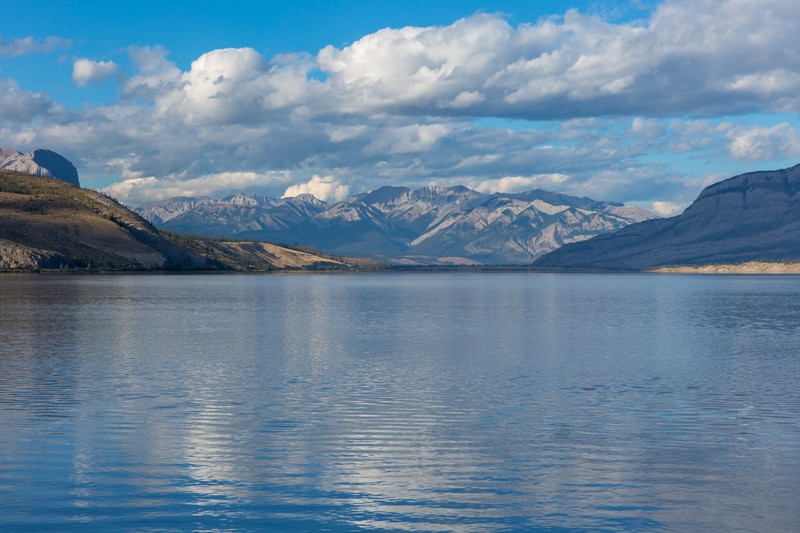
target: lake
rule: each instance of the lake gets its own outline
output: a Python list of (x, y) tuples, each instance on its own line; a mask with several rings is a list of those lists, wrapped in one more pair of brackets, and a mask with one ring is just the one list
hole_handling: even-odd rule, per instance
[(119, 531), (546, 531), (800, 531), (800, 277), (627, 274), (398, 273), (325, 275), (2, 275), (0, 283), (0, 530)]

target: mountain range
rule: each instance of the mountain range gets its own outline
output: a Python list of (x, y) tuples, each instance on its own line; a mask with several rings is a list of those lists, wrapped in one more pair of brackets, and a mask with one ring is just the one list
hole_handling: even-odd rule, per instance
[(287, 243), (302, 243), (331, 254), (375, 257), (399, 264), (526, 264), (564, 244), (586, 240), (596, 235), (616, 230), (636, 222), (653, 219), (656, 215), (636, 207), (537, 190), (514, 194), (484, 194), (462, 186), (440, 187), (432, 185), (415, 190), (404, 187), (384, 187), (330, 204), (308, 195), (280, 199), (239, 193), (223, 198), (199, 197), (180, 197), (141, 205), (136, 210), (143, 218), (164, 229), (189, 233), (255, 239)]
[[(515, 194), (485, 194), (462, 187), (385, 187), (329, 204), (308, 195), (279, 199), (239, 193), (225, 198), (176, 198), (142, 205), (136, 210), (154, 224), (179, 233), (158, 229), (134, 212), (101, 193), (79, 188), (76, 167), (58, 154), (42, 148), (23, 154), (11, 149), (0, 149), (0, 269), (62, 268), (248, 270), (300, 269), (385, 269), (387, 264), (373, 259), (354, 259), (341, 256), (367, 256), (383, 258), (400, 265), (531, 264), (538, 268), (645, 270), (668, 266), (798, 260), (800, 256), (800, 167), (743, 174), (707, 187), (681, 215), (663, 219), (639, 208), (538, 190)], [(303, 244), (283, 246), (263, 241)], [(324, 249), (326, 255), (308, 246)]]
[(616, 232), (598, 236), (590, 240), (566, 245), (536, 261), (536, 265), (546, 267), (626, 269), (635, 270), (648, 269), (666, 265), (698, 265), (712, 263), (739, 263), (756, 260), (781, 261), (800, 259), (800, 165), (788, 169), (742, 174), (707, 187), (682, 214), (670, 218), (650, 220), (628, 226)]

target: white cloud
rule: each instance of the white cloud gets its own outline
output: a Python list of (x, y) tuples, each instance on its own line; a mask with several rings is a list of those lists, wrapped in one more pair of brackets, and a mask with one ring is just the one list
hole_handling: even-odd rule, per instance
[(339, 143), (357, 138), (367, 133), (369, 129), (366, 125), (360, 124), (362, 125), (349, 126), (351, 125), (343, 126), (330, 126), (327, 131), (330, 142), (335, 143)]
[(319, 199), (325, 201), (334, 200), (339, 201), (345, 199), (349, 193), (349, 188), (345, 185), (341, 184), (334, 178), (329, 176), (323, 177), (315, 175), (308, 182), (293, 185), (287, 188), (282, 197), (292, 197), (304, 194), (310, 194)]
[(800, 158), (800, 133), (790, 124), (784, 122), (771, 127), (757, 126), (735, 128), (728, 135), (730, 152), (733, 157), (744, 162), (765, 161), (775, 159)]
[(137, 205), (144, 202), (161, 199), (159, 190), (159, 180), (154, 177), (140, 177), (127, 179), (113, 184), (100, 190), (100, 191), (125, 204), (130, 205)]
[(222, 172), (189, 179), (164, 178), (160, 179), (152, 176), (126, 179), (101, 189), (102, 192), (111, 196), (128, 205), (138, 205), (145, 202), (160, 200), (172, 197), (184, 196), (222, 195), (235, 191), (239, 191), (254, 187), (259, 187), (271, 183), (285, 183), (289, 178), (287, 173), (282, 172), (257, 173), (253, 172)]
[(537, 188), (542, 188), (550, 190), (559, 190), (569, 178), (566, 174), (545, 174), (530, 176), (511, 176), (498, 179), (481, 181), (474, 189), (484, 193), (512, 193), (521, 192)]
[[(513, 27), (498, 15), (478, 14), (457, 21), (448, 26), (389, 28), (372, 33), (341, 49), (329, 45), (313, 57), (303, 54), (277, 56), (270, 61), (251, 48), (212, 50), (196, 59), (188, 72), (180, 72), (166, 58), (164, 49), (141, 47), (128, 50), (141, 72), (125, 84), (126, 93), (152, 99), (163, 114), (190, 124), (228, 124), (265, 122), (282, 110), (294, 117), (379, 116), (504, 116), (541, 120), (610, 115), (636, 116), (639, 120), (666, 115), (735, 113), (759, 110), (782, 110), (798, 107), (800, 55), (786, 52), (795, 48), (790, 37), (800, 31), (800, 9), (793, 2), (770, 0), (766, 3), (753, 0), (701, 1), (675, 0), (658, 5), (649, 21), (615, 24), (572, 10), (563, 15)], [(84, 84), (111, 75), (112, 64), (81, 62), (86, 73), (75, 73), (76, 82)], [(322, 82), (310, 75), (316, 70), (326, 75)]]
[(374, 137), (363, 150), (365, 154), (401, 154), (428, 151), (434, 148), (440, 140), (450, 134), (451, 129), (445, 124), (434, 124), (416, 125), (387, 128)]
[(161, 46), (149, 47), (132, 46), (127, 49), (127, 53), (138, 69), (138, 74), (126, 80), (123, 85), (123, 95), (127, 97), (138, 97), (145, 101), (151, 101), (161, 95), (178, 89), (181, 81), (181, 71), (171, 62), (166, 59), (168, 51)]
[(477, 91), (461, 91), (452, 101), (443, 103), (441, 107), (457, 109), (462, 109), (471, 107), (484, 101), (486, 98), (483, 94)]
[[(308, 118), (350, 115), (377, 116), (503, 116), (541, 120), (614, 115), (635, 116), (642, 120), (666, 115), (705, 114), (712, 115), (797, 108), (800, 96), (800, 54), (793, 54), (792, 36), (800, 32), (800, 5), (784, 0), (698, 0), (674, 0), (659, 4), (649, 20), (617, 25), (572, 9), (563, 15), (513, 27), (499, 15), (475, 14), (447, 26), (387, 28), (365, 36), (346, 47), (325, 47), (314, 57), (299, 53), (267, 59), (251, 48), (213, 50), (196, 59), (178, 84), (167, 84), (160, 93), (151, 95), (160, 109), (190, 124), (249, 123), (265, 120), (280, 109)], [(324, 82), (310, 76), (315, 70), (325, 74)]]
[(173, 83), (173, 69), (164, 68), (171, 82), (161, 84), (163, 91), (153, 91), (152, 96), (160, 113), (193, 125), (264, 123), (273, 111), (287, 110), (300, 114), (307, 114), (308, 106), (326, 105), (316, 94), (321, 82), (309, 79), (307, 73), (313, 66), (305, 55), (288, 57), (289, 63), (269, 62), (252, 48), (210, 50), (191, 63), (190, 71), (180, 74), (180, 83)]
[(747, 109), (776, 109), (798, 104), (800, 55), (794, 54), (793, 36), (800, 30), (800, 5), (789, 1), (719, 0), (676, 0), (659, 4), (649, 21), (616, 25), (572, 10), (564, 15), (513, 28), (498, 15), (478, 14), (444, 27), (385, 29), (369, 35), (342, 49), (327, 46), (316, 58), (321, 69), (329, 74), (329, 96), (350, 112), (385, 110), (390, 112), (431, 114), (459, 108), (470, 114), (515, 116), (542, 119), (613, 114), (653, 116), (668, 114), (737, 112)]
[(94, 61), (80, 57), (73, 62), (73, 66), (72, 81), (79, 87), (84, 87), (89, 85), (90, 83), (99, 84), (115, 76), (118, 71), (118, 65), (112, 61)]
[(31, 36), (27, 37), (14, 39), (9, 42), (4, 41), (0, 36), (0, 57), (15, 57), (28, 55), (38, 53), (45, 53), (53, 51), (59, 48), (68, 48), (72, 45), (70, 40), (55, 36), (46, 37), (43, 41), (38, 41)]
[(666, 130), (663, 124), (660, 120), (651, 119), (647, 119), (640, 117), (636, 117), (633, 121), (630, 129), (632, 134), (639, 137), (652, 138), (657, 138), (663, 136)]
[(670, 217), (681, 213), (687, 206), (686, 204), (673, 202), (661, 201), (653, 201), (651, 210), (654, 212), (665, 217)]

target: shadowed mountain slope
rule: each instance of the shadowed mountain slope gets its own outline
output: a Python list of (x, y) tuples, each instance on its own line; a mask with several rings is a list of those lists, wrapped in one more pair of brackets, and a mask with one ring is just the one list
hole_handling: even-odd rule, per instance
[(641, 269), (677, 264), (736, 263), (755, 260), (786, 260), (800, 258), (800, 165), (788, 169), (748, 173), (712, 185), (703, 190), (694, 203), (680, 215), (666, 219), (651, 220), (632, 225), (613, 233), (598, 236), (584, 242), (567, 245), (539, 259), (535, 264), (539, 266), (554, 267)]

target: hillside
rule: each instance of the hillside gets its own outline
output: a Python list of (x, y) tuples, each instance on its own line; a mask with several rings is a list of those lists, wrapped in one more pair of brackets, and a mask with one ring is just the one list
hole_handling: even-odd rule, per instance
[(241, 193), (225, 198), (175, 198), (141, 205), (136, 211), (157, 226), (176, 231), (307, 244), (331, 254), (369, 256), (399, 264), (526, 264), (566, 243), (576, 242), (644, 220), (652, 219), (656, 216), (639, 208), (537, 190), (516, 194), (485, 194), (462, 187), (428, 186), (417, 190), (387, 186), (328, 205), (309, 195), (279, 199)]
[(536, 266), (582, 268), (646, 269), (667, 265), (697, 265), (713, 263), (740, 263), (759, 260), (780, 261), (800, 258), (800, 165), (787, 169), (743, 174), (707, 187), (681, 215), (666, 219), (651, 220), (632, 225), (613, 233), (599, 236), (585, 242), (567, 245), (536, 261)]
[(185, 270), (350, 269), (357, 262), (322, 256), (306, 250), (294, 250), (266, 243), (244, 242), (230, 242), (161, 232), (133, 212), (101, 193), (80, 188), (59, 180), (0, 169), (0, 269)]

